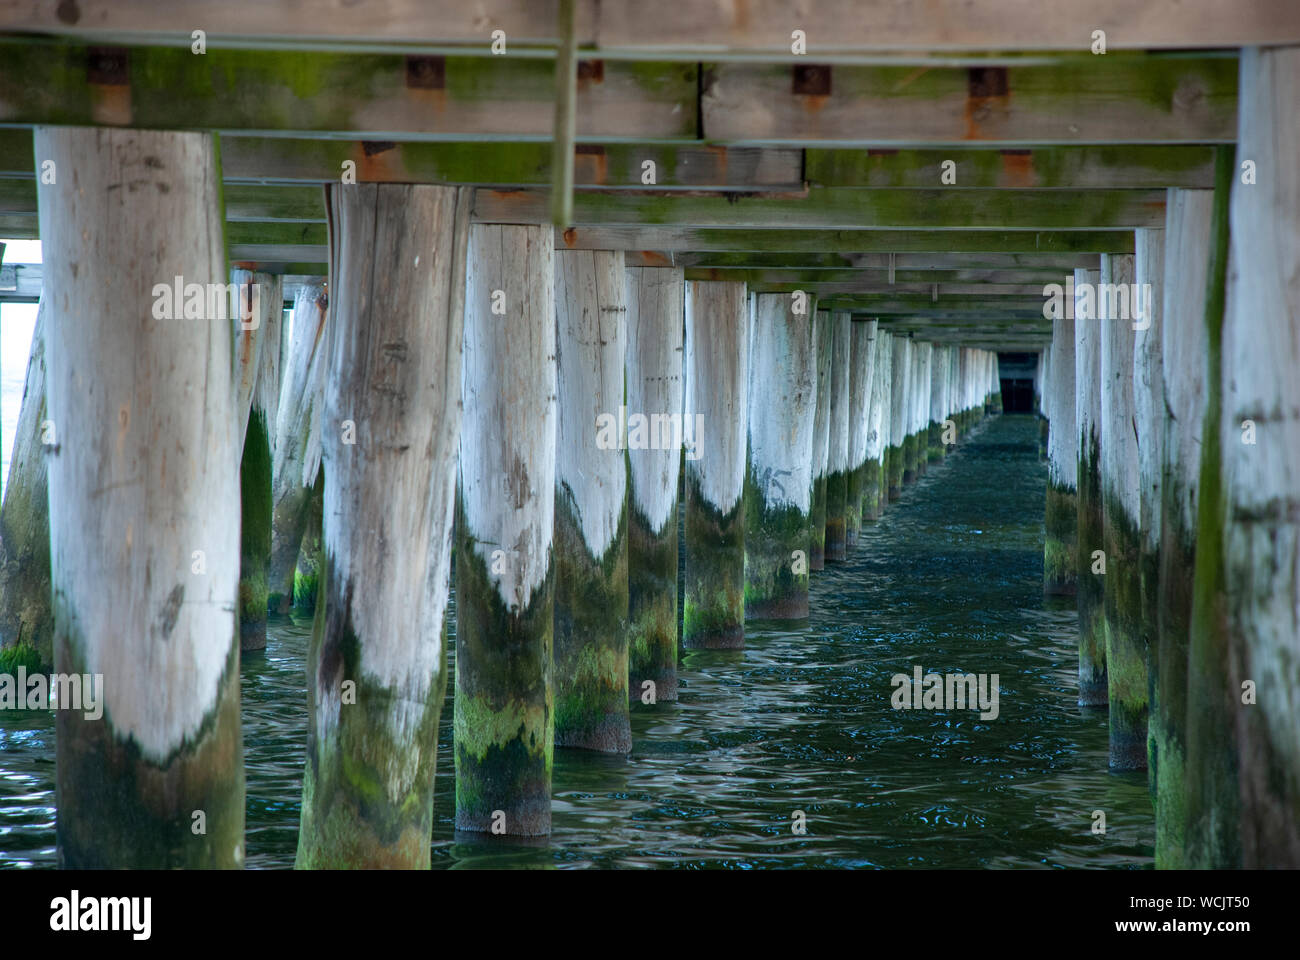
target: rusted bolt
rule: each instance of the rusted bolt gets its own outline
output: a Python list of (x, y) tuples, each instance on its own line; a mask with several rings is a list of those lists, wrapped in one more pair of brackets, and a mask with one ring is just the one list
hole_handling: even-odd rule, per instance
[(792, 69), (792, 92), (796, 94), (825, 96), (831, 94), (831, 66), (823, 64), (795, 64)]
[(445, 57), (439, 56), (425, 56), (407, 55), (406, 60), (406, 87), (414, 89), (445, 89)]
[(129, 84), (128, 52), (125, 48), (115, 47), (89, 47), (87, 53), (86, 77), (89, 83), (100, 85), (125, 85)]

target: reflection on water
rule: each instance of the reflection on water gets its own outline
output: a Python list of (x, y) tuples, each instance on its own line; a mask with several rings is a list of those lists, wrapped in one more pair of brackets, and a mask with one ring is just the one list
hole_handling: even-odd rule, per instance
[[(455, 835), (450, 690), (441, 730), (433, 855), (434, 867), (1064, 867), (1150, 867), (1154, 831), (1145, 773), (1108, 773), (1106, 714), (1076, 707), (1075, 615), (1071, 604), (1041, 597), (1041, 555), (1045, 468), (1036, 461), (1037, 426), (1033, 419), (1007, 416), (995, 420), (914, 485), (871, 527), (851, 560), (813, 576), (812, 620), (801, 630), (750, 622), (746, 650), (682, 654), (680, 702), (633, 709), (634, 752), (627, 759), (556, 750), (553, 837), (531, 845)], [(293, 865), (305, 748), (304, 656), (310, 622), (273, 621), (266, 654), (245, 659), (242, 687), (248, 784), (247, 863), (257, 869)], [(53, 723), (48, 716), (0, 715), (0, 866), (54, 865)], [(892, 710), (890, 676), (918, 665), (937, 672), (998, 673), (1001, 709), (997, 720), (981, 721), (976, 711)], [(1091, 834), (1093, 810), (1106, 813), (1106, 836)], [(792, 813), (806, 814), (807, 834), (792, 834)]]

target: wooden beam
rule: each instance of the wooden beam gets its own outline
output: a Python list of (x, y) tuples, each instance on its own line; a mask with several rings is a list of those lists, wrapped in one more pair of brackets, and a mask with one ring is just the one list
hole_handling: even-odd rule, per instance
[[(286, 135), (352, 134), (371, 140), (551, 140), (555, 82), (553, 62), (520, 57), (436, 56), (318, 52), (306, 54), (211, 47), (199, 56), (188, 47), (98, 48), (44, 41), (21, 41), (0, 39), (0, 124), (102, 125), (257, 132), (273, 130)], [(588, 69), (580, 68), (575, 98), (578, 140), (630, 139), (679, 141), (697, 139), (697, 65), (588, 61)]]
[[(1300, 10), (1288, 0), (1146, 0), (1141, 4), (1119, 0), (930, 0), (922, 5), (900, 4), (893, 0), (823, 0), (800, 9), (783, 0), (679, 3), (668, 16), (662, 6), (627, 0), (577, 0), (576, 29), (580, 45), (598, 48), (605, 56), (723, 56), (791, 59), (791, 30), (806, 32), (809, 56), (833, 59), (880, 51), (1088, 50), (1094, 30), (1105, 30), (1108, 49), (1190, 48), (1300, 43)], [(203, 25), (210, 45), (337, 49), (343, 46), (395, 50), (413, 46), (465, 45), (487, 51), (493, 29), (505, 31), (511, 55), (555, 45), (557, 0), (425, 0), (419, 4), (395, 0), (366, 0), (330, 5), (328, 15), (305, 16), (301, 0), (173, 0), (163, 6), (149, 0), (78, 0), (74, 3), (34, 3), (29, 0), (0, 0), (0, 30), (64, 35), (95, 42), (156, 43), (188, 48), (195, 25)]]
[(1236, 131), (1237, 62), (1235, 55), (1190, 57), (1118, 53), (1099, 56), (1084, 53), (1064, 63), (986, 67), (837, 66), (823, 71), (821, 84), (812, 92), (799, 92), (798, 65), (716, 64), (705, 66), (701, 107), (705, 139), (749, 144), (818, 143), (901, 145), (982, 142), (990, 144), (1183, 143), (1232, 142)]
[(843, 252), (887, 253), (947, 252), (994, 253), (1076, 253), (1133, 252), (1134, 239), (1132, 230), (1095, 231), (1079, 230), (1037, 231), (971, 230), (967, 231), (850, 229), (767, 230), (657, 226), (606, 225), (595, 227), (574, 227), (556, 234), (556, 249), (619, 249), (662, 253), (664, 266), (669, 266), (676, 251), (780, 251), (810, 253)]
[[(1164, 191), (1133, 190), (1075, 192), (1034, 190), (884, 190), (815, 187), (801, 193), (775, 193), (756, 195), (578, 191), (574, 197), (574, 224), (581, 226), (616, 224), (652, 225), (673, 223), (698, 227), (732, 227), (799, 229), (911, 228), (956, 229), (1112, 229), (1118, 227), (1158, 226), (1164, 222)], [(474, 215), (478, 222), (541, 223), (548, 219), (547, 191), (537, 189), (501, 190), (482, 188), (476, 191)]]
[(800, 285), (807, 289), (827, 293), (836, 292), (838, 288), (855, 289), (865, 293), (901, 294), (905, 293), (928, 294), (936, 284), (941, 294), (967, 292), (960, 288), (976, 288), (989, 291), (991, 295), (1040, 293), (1045, 284), (1063, 284), (1064, 273), (1059, 270), (912, 270), (896, 271), (894, 282), (890, 282), (887, 268), (831, 270), (825, 269), (712, 268), (686, 267), (686, 278), (690, 280), (734, 280), (756, 285)]
[[(677, 224), (694, 227), (809, 229), (924, 229), (1097, 230), (1158, 225), (1164, 221), (1164, 192), (1129, 190), (1087, 192), (1016, 190), (879, 190), (848, 188), (811, 188), (805, 192), (742, 195), (719, 193), (579, 191), (574, 197), (574, 223), (580, 226)], [(297, 223), (324, 223), (322, 191), (315, 186), (232, 184), (225, 188), (226, 217), (232, 221), (287, 221)], [(477, 223), (543, 223), (549, 220), (549, 191), (535, 188), (504, 190), (481, 188), (475, 191), (474, 214)], [(0, 213), (35, 213), (37, 186), (33, 180), (0, 179)]]
[[(224, 182), (321, 184), (339, 181), (345, 170), (354, 169), (357, 182), (388, 182), (514, 186), (549, 185), (552, 151), (546, 142), (416, 142), (321, 139), (227, 135), (221, 141)], [(730, 148), (723, 146), (644, 143), (607, 143), (578, 145), (574, 159), (574, 185), (641, 190), (644, 161), (654, 163), (655, 189), (801, 189), (803, 153), (795, 148)], [(30, 128), (0, 129), (0, 177), (34, 177), (35, 171)]]
[[(1097, 269), (1099, 262), (1099, 255), (1086, 253), (899, 253), (718, 252), (714, 251), (665, 253), (636, 250), (636, 257), (655, 262), (637, 263), (644, 266), (661, 265), (664, 258), (671, 256), (677, 266), (686, 268), (723, 269), (830, 270), (882, 271), (888, 277), (892, 255), (897, 279), (923, 271), (969, 272), (974, 271), (1014, 271), (1051, 272), (1071, 275), (1076, 267)], [(630, 265), (633, 251), (624, 257)]]
[(1110, 189), (1124, 188), (1211, 187), (1213, 182), (1213, 152), (1210, 146), (1129, 144), (1042, 147), (1033, 149), (843, 149), (807, 148), (804, 175), (809, 184), (827, 186), (891, 188), (935, 188), (943, 185), (944, 163), (952, 161), (953, 186), (960, 188), (1007, 188)]

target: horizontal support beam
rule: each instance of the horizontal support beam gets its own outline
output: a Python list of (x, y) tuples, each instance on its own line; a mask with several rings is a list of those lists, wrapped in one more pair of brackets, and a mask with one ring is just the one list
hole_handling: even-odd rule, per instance
[[(605, 191), (574, 191), (573, 223), (578, 226), (614, 224), (638, 225), (677, 224), (698, 227), (809, 229), (852, 229), (868, 227), (891, 229), (1107, 229), (1163, 226), (1165, 195), (1163, 190), (1067, 191), (1022, 190), (885, 190), (815, 187), (799, 194), (734, 194), (636, 193)], [(498, 190), (483, 188), (476, 191), (473, 216), (481, 223), (546, 223), (549, 192), (541, 189)]]
[[(0, 123), (133, 126), (180, 130), (353, 136), (363, 139), (550, 141), (555, 66), (546, 60), (489, 56), (411, 57), (389, 54), (239, 50), (210, 47), (204, 55), (192, 54), (188, 42), (180, 48), (137, 46), (106, 52), (101, 48), (0, 38)], [(694, 64), (610, 61), (579, 75), (576, 105), (579, 140), (697, 140), (698, 67)]]
[(981, 142), (1010, 145), (1232, 142), (1236, 138), (1237, 62), (1235, 55), (1198, 57), (1122, 53), (1094, 56), (1084, 53), (1076, 59), (1052, 64), (978, 68), (952, 67), (821, 66), (815, 78), (797, 74), (799, 65), (730, 63), (705, 66), (701, 104), (704, 139), (749, 144), (815, 144), (908, 145)]
[[(1198, 145), (1063, 146), (1024, 150), (973, 148), (921, 150), (793, 148), (611, 143), (578, 145), (575, 158), (575, 186), (619, 189), (799, 190), (805, 180), (815, 186), (890, 188), (933, 188), (941, 186), (945, 162), (952, 161), (956, 187), (1029, 189), (1212, 188), (1214, 148)], [(360, 182), (447, 183), (514, 187), (550, 184), (551, 145), (539, 142), (401, 142), (228, 135), (222, 138), (223, 180), (230, 182), (298, 184), (336, 182), (348, 171)], [(35, 176), (35, 166), (30, 128), (0, 129), (0, 176)]]
[[(228, 135), (221, 138), (223, 178), (226, 183), (321, 184), (340, 181), (345, 172), (354, 173), (356, 182), (383, 182), (520, 186), (550, 184), (551, 145), (543, 142), (398, 142)], [(794, 148), (729, 148), (725, 146), (611, 143), (578, 145), (575, 158), (576, 186), (637, 189), (801, 189), (803, 152)], [(30, 128), (0, 129), (0, 176), (34, 176), (35, 168)], [(642, 183), (647, 172), (653, 173), (652, 184)]]
[(1213, 188), (1213, 147), (1202, 145), (1125, 144), (1121, 145), (1054, 146), (1029, 149), (995, 148), (897, 149), (843, 149), (811, 148), (805, 149), (804, 176), (811, 185), (850, 187), (895, 188), (934, 188), (943, 185), (946, 173), (955, 188), (1072, 189), (1164, 188), (1168, 187)]
[[(792, 58), (791, 32), (804, 30), (810, 57), (850, 57), (872, 51), (1088, 50), (1095, 29), (1105, 31), (1108, 49), (1189, 48), (1300, 43), (1300, 10), (1289, 0), (1162, 0), (1089, 0), (929, 0), (921, 5), (892, 0), (819, 0), (818, 4), (793, 9), (787, 0), (749, 0), (745, 3), (699, 2), (665, 7), (631, 0), (576, 0), (575, 29), (580, 46), (597, 48), (606, 56), (676, 55)], [(79, 0), (74, 4), (36, 3), (26, 0), (0, 0), (0, 30), (60, 34), (94, 42), (123, 41), (189, 46), (195, 25), (203, 25), (210, 44), (335, 49), (346, 46), (399, 50), (415, 46), (467, 45), (487, 50), (494, 30), (503, 30), (512, 51), (556, 44), (557, 0), (425, 0), (417, 4), (388, 0), (361, 0), (329, 6), (328, 15), (306, 16), (301, 0), (169, 0)]]
[(574, 228), (556, 232), (556, 249), (616, 249), (658, 253), (662, 262), (641, 264), (669, 266), (676, 251), (784, 252), (809, 253), (841, 252), (845, 253), (966, 252), (981, 254), (998, 253), (1132, 253), (1135, 247), (1133, 230), (1096, 231), (1080, 230), (1039, 231), (941, 230), (777, 230), (730, 229), (671, 226), (608, 226)]
[(668, 258), (676, 267), (709, 269), (818, 270), (882, 271), (887, 275), (892, 266), (898, 280), (908, 273), (916, 274), (922, 271), (968, 272), (973, 271), (1023, 271), (1036, 273), (1071, 274), (1075, 268), (1099, 269), (1099, 256), (1091, 253), (1001, 253), (994, 252), (936, 253), (878, 253), (724, 252), (711, 251), (666, 253), (643, 251), (627, 251), (625, 259), (629, 266), (662, 266)]
[(988, 295), (1038, 295), (1046, 284), (1064, 284), (1066, 273), (1058, 270), (1019, 271), (981, 270), (896, 270), (892, 282), (887, 268), (852, 270), (728, 269), (689, 267), (685, 269), (685, 279), (692, 280), (736, 281), (756, 285), (781, 285), (798, 286), (820, 293), (840, 292), (844, 289), (870, 294), (929, 294), (937, 284), (940, 295), (988, 291)]

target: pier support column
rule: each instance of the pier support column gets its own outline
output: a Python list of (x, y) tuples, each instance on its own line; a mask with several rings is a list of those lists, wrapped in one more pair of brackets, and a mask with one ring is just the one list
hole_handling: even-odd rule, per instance
[(1052, 345), (1048, 344), (1038, 355), (1038, 366), (1034, 382), (1034, 409), (1039, 421), (1039, 460), (1046, 460), (1050, 440), (1049, 435), (1051, 414), (1050, 409), (1050, 372), (1052, 368)]
[(748, 447), (745, 492), (745, 612), (747, 617), (792, 620), (808, 618), (808, 560), (812, 490), (812, 458), (817, 376), (812, 309), (795, 314), (789, 294), (759, 294), (756, 298), (748, 403)]
[(31, 649), (14, 654), (29, 659), (33, 656), (43, 665), (54, 664), (51, 595), (50, 539), (47, 473), (47, 444), (57, 443), (57, 427), (52, 436), (43, 428), (47, 421), (45, 330), (47, 305), (42, 299), (33, 332), (20, 412), (14, 438), (9, 473), (0, 514), (0, 649), (20, 646)]
[(844, 561), (847, 555), (847, 500), (851, 425), (850, 420), (851, 398), (852, 342), (851, 315), (845, 312), (832, 312), (831, 317), (832, 340), (831, 357), (831, 394), (827, 488), (827, 511), (825, 537), (825, 561), (830, 562)]
[(1044, 560), (1044, 592), (1049, 595), (1075, 595), (1078, 581), (1078, 520), (1077, 483), (1079, 459), (1075, 404), (1075, 321), (1072, 309), (1054, 318), (1050, 368), (1042, 400), (1051, 411), (1052, 425), (1048, 438), (1048, 479), (1046, 497)]
[(456, 523), (456, 600), (457, 614), (454, 746), (456, 777), (456, 830), (523, 836), (548, 835), (551, 825), (551, 781), (554, 739), (553, 652), (554, 576), (553, 548), (557, 405), (554, 230), (548, 225), (474, 225), (470, 232), (467, 270), (459, 484)]
[[(58, 447), (47, 454), (55, 671), (90, 676), (96, 704), (82, 690), (82, 708), (56, 712), (57, 835), (61, 865), (72, 868), (237, 868), (243, 866), (245, 789), (239, 709), (238, 583), (239, 575), (239, 438), (218, 153), (210, 134), (64, 127), (35, 129), (36, 166), (51, 161), (59, 182), (39, 190), (39, 227), (44, 265), (48, 419), (55, 425)], [(201, 810), (207, 832), (192, 829)], [(177, 304), (176, 282), (188, 291)]]
[[(1141, 586), (1138, 520), (1140, 507), (1138, 440), (1134, 433), (1136, 413), (1134, 394), (1134, 325), (1126, 310), (1117, 309), (1135, 285), (1134, 255), (1102, 255), (1100, 300), (1101, 316), (1100, 382), (1102, 522), (1106, 569), (1103, 584), (1110, 733), (1110, 766), (1114, 769), (1146, 769), (1147, 666), (1141, 631)], [(1119, 291), (1112, 297), (1106, 291)]]
[[(1231, 665), (1224, 678), (1234, 707), (1240, 808), (1241, 867), (1300, 868), (1300, 632), (1295, 624), (1300, 603), (1300, 424), (1295, 375), (1300, 359), (1296, 328), (1300, 308), (1300, 174), (1294, 159), (1300, 151), (1300, 47), (1242, 50), (1237, 161), (1253, 160), (1260, 173), (1256, 183), (1244, 186), (1239, 175), (1232, 189), (1230, 306), (1224, 319), (1222, 347), (1223, 369), (1222, 479), (1218, 485), (1200, 487), (1206, 496), (1227, 497), (1222, 565), (1226, 618), (1196, 625), (1226, 631)], [(1243, 687), (1249, 681), (1256, 694), (1248, 698)]]
[(880, 447), (881, 475), (879, 495), (879, 509), (882, 514), (890, 502), (890, 477), (893, 459), (891, 452), (893, 444), (891, 433), (893, 418), (893, 383), (897, 374), (893, 363), (895, 336), (890, 331), (878, 332), (881, 365), (879, 369), (883, 375), (880, 379), (880, 395), (882, 403), (880, 413)]
[[(1161, 538), (1161, 484), (1163, 435), (1166, 412), (1161, 339), (1165, 252), (1165, 229), (1142, 228), (1135, 231), (1134, 274), (1138, 292), (1129, 300), (1139, 308), (1133, 315), (1134, 346), (1132, 369), (1134, 409), (1133, 426), (1137, 435), (1138, 491), (1136, 527), (1139, 581), (1136, 642), (1147, 684), (1147, 715), (1149, 719), (1154, 680), (1150, 668), (1151, 652), (1157, 642), (1159, 610), (1159, 553)], [(1149, 735), (1144, 724), (1144, 751), (1153, 798), (1156, 784), (1148, 749)]]
[(1185, 864), (1185, 768), (1187, 751), (1188, 655), (1196, 557), (1197, 495), (1206, 409), (1208, 337), (1204, 316), (1214, 191), (1170, 189), (1167, 194), (1165, 272), (1161, 317), (1161, 344), (1164, 375), (1164, 399), (1167, 411), (1157, 424), (1162, 430), (1161, 511), (1156, 640), (1150, 648), (1151, 694), (1148, 735), (1148, 752), (1155, 791), (1156, 836), (1155, 855), (1157, 868), (1182, 868)]
[(852, 338), (849, 405), (849, 467), (846, 486), (846, 550), (856, 549), (861, 529), (865, 483), (869, 402), (874, 370), (874, 341), (878, 324), (876, 320), (854, 319), (851, 325)]
[(913, 430), (916, 438), (916, 457), (915, 472), (917, 478), (925, 475), (928, 469), (929, 451), (929, 417), (934, 345), (929, 342), (921, 342), (917, 344), (917, 370), (914, 394)]
[(886, 491), (884, 472), (884, 459), (886, 423), (886, 400), (890, 387), (890, 351), (887, 334), (878, 324), (872, 343), (872, 363), (873, 369), (868, 400), (866, 454), (862, 486), (862, 522), (874, 522), (879, 518), (882, 507), (882, 498)]
[(1104, 609), (1105, 574), (1093, 571), (1100, 568), (1094, 552), (1104, 551), (1101, 492), (1101, 343), (1102, 325), (1096, 307), (1097, 271), (1075, 269), (1075, 312), (1076, 428), (1079, 436), (1077, 478), (1078, 544), (1076, 601), (1079, 621), (1079, 706), (1101, 706), (1109, 703), (1106, 669), (1106, 639)]
[(272, 541), (268, 604), (276, 612), (287, 613), (293, 602), (295, 571), (307, 526), (321, 459), (321, 415), (324, 395), (326, 295), (321, 283), (306, 283), (295, 296), (291, 335), (286, 349), (273, 453)]
[(702, 436), (697, 436), (686, 457), (685, 582), (683, 645), (689, 648), (741, 648), (744, 640), (745, 518), (743, 495), (746, 457), (749, 338), (749, 315), (745, 283), (726, 281), (687, 282), (686, 331), (687, 421), (701, 424)]
[(299, 868), (429, 868), (438, 727), (446, 683), (444, 618), (448, 599), (456, 466), (461, 417), (461, 351), (466, 282), (465, 264), (471, 192), (468, 188), (359, 183), (325, 188), (330, 237), (331, 320), (328, 326), (322, 453), (325, 476), (323, 531), (324, 568), (308, 656), (308, 734), (297, 864)]
[(896, 335), (893, 340), (891, 399), (891, 421), (889, 457), (889, 475), (888, 498), (892, 501), (900, 498), (906, 469), (910, 422), (910, 406), (912, 371), (912, 340), (906, 336)]
[(813, 434), (813, 494), (810, 524), (809, 570), (824, 570), (824, 553), (826, 530), (827, 476), (830, 435), (831, 375), (831, 359), (832, 339), (831, 316), (829, 311), (817, 310), (814, 320), (814, 335), (817, 373), (816, 392), (816, 406)]
[(557, 363), (559, 391), (555, 508), (555, 745), (618, 753), (631, 751), (628, 705), (628, 640), (627, 463), (619, 409), (624, 403), (627, 324), (627, 285), (623, 251), (564, 251), (556, 253)]
[(677, 268), (628, 268), (628, 320), (626, 373), (629, 419), (639, 414), (644, 443), (637, 441), (635, 430), (629, 434), (628, 573), (628, 689), (632, 705), (652, 692), (654, 701), (677, 699), (677, 617), (679, 478), (683, 437), (694, 437), (694, 425), (678, 431), (683, 403), (683, 340), (684, 272)]
[(934, 344), (931, 349), (931, 365), (930, 388), (926, 431), (927, 437), (927, 462), (943, 460), (944, 450), (941, 438), (942, 425), (945, 415), (943, 407), (947, 383), (948, 367), (947, 358), (948, 348)]
[[(922, 378), (924, 362), (923, 355), (928, 345), (919, 341), (908, 339), (908, 369), (907, 390), (904, 403), (905, 411), (904, 429), (905, 433), (903, 458), (904, 462), (902, 480), (904, 485), (914, 483), (919, 477), (919, 454), (923, 441), (920, 435), (920, 395), (922, 391)], [(928, 382), (924, 390), (928, 397)]]
[(239, 600), (241, 650), (246, 652), (265, 649), (272, 545), (272, 431), (276, 421), (280, 388), (280, 333), (283, 302), (281, 277), (266, 273), (234, 269), (231, 278), (237, 289), (239, 308), (232, 322), (240, 374), (239, 399), (244, 428), (241, 464), (241, 564)]

